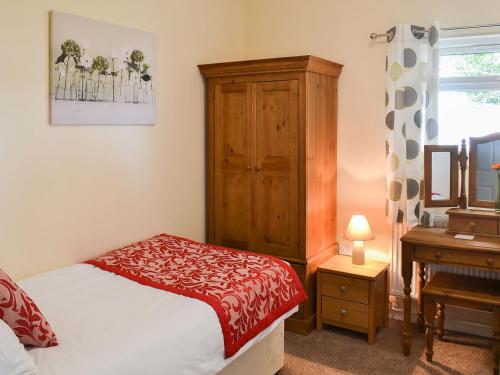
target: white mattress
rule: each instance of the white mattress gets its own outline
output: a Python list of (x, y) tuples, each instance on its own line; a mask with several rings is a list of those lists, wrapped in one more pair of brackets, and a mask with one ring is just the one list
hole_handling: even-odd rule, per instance
[(18, 283), (34, 300), (55, 330), (60, 346), (49, 348), (28, 348), (38, 366), (40, 375), (200, 375), (217, 373), (240, 355), (249, 347), (263, 338), (287, 317), (296, 312), (294, 308), (249, 342), (233, 357), (225, 360), (222, 331), (216, 314), (209, 305), (201, 301), (145, 286), (90, 265), (78, 264), (45, 273), (23, 280)]

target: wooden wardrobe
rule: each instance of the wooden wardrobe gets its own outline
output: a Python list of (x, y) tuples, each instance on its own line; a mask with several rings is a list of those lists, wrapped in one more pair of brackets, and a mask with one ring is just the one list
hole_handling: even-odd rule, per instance
[(337, 84), (342, 65), (312, 56), (293, 57), (199, 65), (201, 72), (207, 79), (207, 241), (214, 244), (274, 255), (291, 263), (301, 280), (309, 297), (296, 314), (286, 321), (287, 329), (306, 334), (313, 329), (315, 318), (316, 267), (337, 252), (336, 229), (337, 127)]

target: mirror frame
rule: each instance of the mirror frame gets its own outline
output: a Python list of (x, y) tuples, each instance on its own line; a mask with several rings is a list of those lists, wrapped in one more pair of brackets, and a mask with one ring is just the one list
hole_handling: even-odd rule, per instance
[[(458, 173), (459, 169), (458, 158), (458, 146), (448, 145), (424, 145), (424, 203), (425, 207), (449, 207), (458, 206), (459, 202), (458, 190)], [(450, 199), (444, 200), (432, 200), (432, 154), (435, 152), (443, 152), (450, 153)]]
[(482, 200), (476, 199), (476, 177), (477, 155), (477, 145), (497, 140), (500, 140), (500, 133), (495, 133), (481, 137), (469, 137), (469, 189), (468, 193), (469, 199), (469, 206), (475, 207), (488, 208), (495, 208), (495, 201)]

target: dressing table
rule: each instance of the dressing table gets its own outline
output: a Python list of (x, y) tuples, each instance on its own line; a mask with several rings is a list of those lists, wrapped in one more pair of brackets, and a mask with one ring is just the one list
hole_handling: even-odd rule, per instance
[[(403, 349), (404, 355), (409, 355), (411, 346), (411, 285), (413, 274), (413, 263), (417, 263), (417, 290), (418, 300), (417, 323), (420, 330), (424, 331), (424, 305), (422, 291), (426, 283), (425, 265), (429, 263), (447, 264), (457, 266), (500, 271), (500, 213), (494, 212), (496, 192), (500, 187), (495, 185), (495, 172), (491, 172), (491, 164), (500, 162), (500, 132), (485, 137), (471, 138), (469, 142), (470, 151), (468, 156), (464, 139), (459, 153), (457, 146), (425, 146), (424, 155), (424, 207), (448, 207), (449, 223), (447, 228), (439, 228), (419, 226), (412, 229), (401, 238), (402, 248), (402, 267), (401, 272), (404, 283), (404, 306)], [(467, 235), (468, 239), (455, 238), (456, 234)], [(469, 183), (467, 196), (465, 182), (468, 178)], [(432, 180), (446, 175), (445, 180)], [(469, 209), (469, 204), (476, 208)]]
[(417, 226), (404, 235), (401, 239), (402, 243), (402, 275), (404, 282), (404, 315), (403, 338), (403, 350), (405, 355), (409, 355), (411, 344), (411, 284), (413, 273), (413, 262), (417, 262), (417, 284), (418, 300), (417, 323), (420, 330), (424, 330), (424, 306), (421, 292), (426, 283), (425, 272), (425, 264), (430, 263), (436, 263), (478, 268), (500, 271), (500, 239), (492, 236), (478, 235), (472, 240), (455, 239), (453, 233), (447, 233), (447, 229)]

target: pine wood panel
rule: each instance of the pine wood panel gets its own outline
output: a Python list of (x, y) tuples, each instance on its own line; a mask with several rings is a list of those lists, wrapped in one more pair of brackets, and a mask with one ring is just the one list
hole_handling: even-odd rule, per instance
[[(285, 322), (287, 329), (306, 334), (312, 330), (316, 312), (316, 268), (336, 253), (336, 176), (337, 80), (343, 66), (339, 64), (311, 56), (294, 57), (201, 65), (200, 70), (207, 79), (208, 95), (207, 152), (207, 239), (211, 243), (273, 254), (291, 263), (297, 270), (309, 299), (301, 304), (299, 312)], [(230, 105), (238, 106), (235, 110), (228, 109)], [(243, 130), (250, 126), (250, 135)]]
[(256, 99), (255, 108), (255, 138), (256, 142), (255, 169), (256, 224), (255, 239), (255, 249), (261, 252), (292, 258), (298, 257), (298, 243), (297, 239), (298, 225), (297, 161), (298, 89), (297, 81), (260, 82), (255, 84)]
[(316, 330), (321, 331), (323, 323), (329, 324), (366, 333), (368, 334), (368, 341), (370, 345), (375, 343), (376, 330), (379, 327), (388, 325), (388, 272), (389, 264), (381, 262), (370, 261), (363, 265), (352, 265), (352, 258), (339, 255), (318, 266), (318, 280), (317, 289), (318, 293)]
[(265, 73), (272, 73), (300, 71), (311, 71), (330, 76), (337, 77), (340, 75), (343, 65), (309, 55), (291, 57), (251, 60), (218, 63), (199, 65), (202, 74), (206, 77), (237, 76), (252, 73), (252, 74)]
[(443, 272), (437, 272), (426, 285), (423, 291), (426, 294), (443, 297), (451, 299), (455, 298), (467, 301), (476, 302), (486, 305), (490, 311), (492, 305), (500, 307), (500, 280), (480, 278), (476, 277), (460, 275)]
[[(481, 235), (476, 236), (473, 240), (456, 239), (453, 234), (447, 233), (445, 229), (417, 226), (408, 232), (401, 238), (402, 246), (401, 274), (404, 282), (404, 311), (403, 334), (403, 353), (408, 356), (410, 354), (412, 337), (411, 310), (412, 306), (411, 302), (412, 282), (414, 261), (418, 262), (420, 270), (425, 270), (425, 263), (444, 263), (468, 267), (490, 269), (494, 271), (500, 270), (500, 238)], [(417, 292), (419, 297), (418, 315), (417, 322), (420, 329), (424, 329), (424, 310), (430, 309), (426, 311), (432, 315), (431, 306), (423, 301), (422, 290), (426, 285), (425, 272), (418, 272)]]
[(334, 246), (336, 242), (336, 216), (337, 206), (336, 202), (337, 184), (337, 78), (308, 71), (306, 78), (307, 91), (306, 95), (307, 99), (306, 110), (307, 115), (306, 144), (306, 211), (307, 215), (306, 224), (306, 239), (307, 257), (311, 257)]
[(449, 221), (449, 230), (453, 232), (471, 234), (478, 234), (499, 235), (498, 230), (498, 220), (491, 220), (483, 218), (476, 218), (456, 217)]
[(451, 264), (475, 266), (483, 268), (500, 268), (500, 255), (484, 254), (475, 254), (471, 258), (469, 253), (465, 251), (460, 251), (430, 247), (422, 246), (418, 246), (415, 248), (414, 255), (415, 259), (425, 263), (426, 262), (432, 262), (447, 263)]
[(347, 324), (364, 328), (368, 328), (368, 317), (369, 305), (364, 304), (323, 296), (322, 299), (322, 318), (336, 322), (345, 323)]
[(462, 209), (452, 208), (446, 211), (449, 216), (449, 232), (460, 233), (480, 234), (484, 234), (496, 236), (500, 236), (500, 215), (499, 215), (492, 211), (487, 211), (468, 209)]
[(366, 260), (364, 265), (352, 264), (352, 257), (342, 256), (334, 257), (320, 265), (319, 270), (320, 270), (326, 273), (332, 273), (338, 275), (349, 276), (355, 274), (357, 278), (369, 280), (374, 280), (381, 272), (381, 271), (388, 267), (388, 263), (372, 260)]
[(252, 102), (252, 88), (250, 83), (215, 85), (215, 106), (217, 110), (215, 114), (215, 131), (217, 135), (214, 142), (215, 165), (214, 214), (215, 226), (214, 230), (215, 240), (218, 244), (247, 250), (251, 245), (251, 213), (253, 188), (252, 173), (253, 143), (251, 106)]
[(342, 299), (365, 304), (369, 304), (369, 281), (345, 276), (333, 275), (325, 273), (322, 277), (322, 285), (323, 295)]

